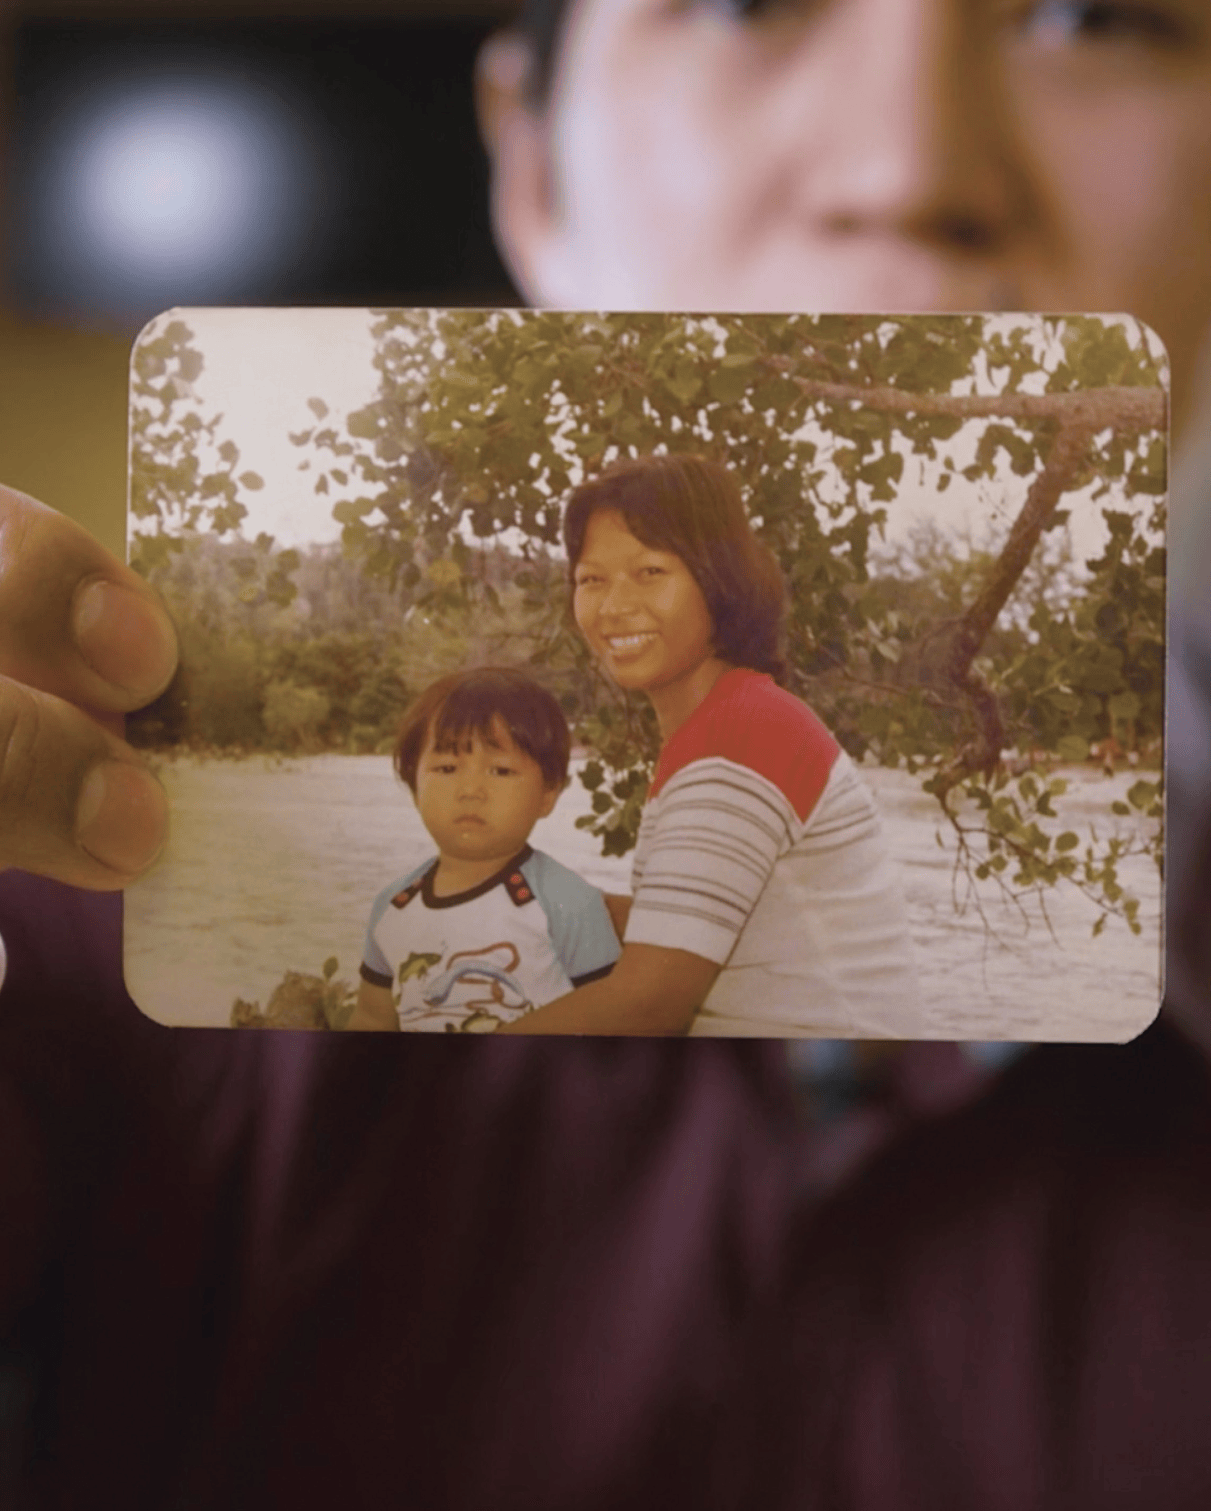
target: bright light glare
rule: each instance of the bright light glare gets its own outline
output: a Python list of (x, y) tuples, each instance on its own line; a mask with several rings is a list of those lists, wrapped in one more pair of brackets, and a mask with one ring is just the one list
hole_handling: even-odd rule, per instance
[(60, 131), (56, 167), (46, 186), (47, 254), (73, 286), (108, 304), (151, 309), (170, 303), (237, 300), (295, 260), (307, 243), (313, 200), (307, 134), (293, 111), (268, 89), (244, 81), (200, 78), (131, 82), (78, 102)]
[(145, 261), (153, 271), (171, 264), (190, 269), (209, 267), (248, 235), (245, 226), (255, 211), (253, 162), (246, 156), (237, 124), (200, 101), (175, 105), (171, 102), (144, 107), (107, 123), (82, 152), (79, 173), (83, 227), (101, 254), (133, 264)]

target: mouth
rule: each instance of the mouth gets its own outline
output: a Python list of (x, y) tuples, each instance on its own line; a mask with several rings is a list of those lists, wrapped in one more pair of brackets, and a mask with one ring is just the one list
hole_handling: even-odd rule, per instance
[(656, 641), (656, 632), (637, 632), (626, 635), (604, 636), (605, 647), (613, 658), (625, 657), (639, 653)]
[(455, 818), (455, 823), (460, 826), (465, 825), (482, 826), (485, 821), (480, 815), (474, 814), (460, 814)]

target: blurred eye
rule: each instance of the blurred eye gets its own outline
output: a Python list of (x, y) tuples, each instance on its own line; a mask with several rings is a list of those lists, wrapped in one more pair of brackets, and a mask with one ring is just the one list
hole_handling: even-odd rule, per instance
[(1054, 45), (1075, 41), (1100, 42), (1138, 42), (1159, 47), (1178, 47), (1191, 42), (1193, 28), (1188, 18), (1161, 6), (1124, 0), (1044, 0), (1027, 12), (1022, 19), (1022, 29), (1040, 41)]
[(725, 19), (740, 21), (755, 20), (767, 13), (790, 8), (802, 0), (699, 0), (700, 8), (716, 13)]

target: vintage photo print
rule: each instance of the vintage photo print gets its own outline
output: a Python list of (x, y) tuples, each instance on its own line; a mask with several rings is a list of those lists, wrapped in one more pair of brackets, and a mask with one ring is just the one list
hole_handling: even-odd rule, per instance
[(181, 310), (158, 317), (136, 341), (131, 367), (129, 559), (164, 597), (180, 633), (181, 669), (166, 695), (129, 723), (172, 799), (172, 834), (160, 864), (127, 893), (125, 955), (128, 989), (144, 1013), (167, 1025), (383, 1031), (764, 1036), (781, 1038), (1124, 1041), (1153, 1020), (1161, 995), (1167, 357), (1153, 333), (1125, 315), (757, 316), (458, 310)]

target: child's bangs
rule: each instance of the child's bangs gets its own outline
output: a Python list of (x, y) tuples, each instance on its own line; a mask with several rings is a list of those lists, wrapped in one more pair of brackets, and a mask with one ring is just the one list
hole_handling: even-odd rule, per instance
[(453, 690), (434, 714), (431, 727), (432, 747), (437, 750), (458, 750), (464, 748), (477, 736), (486, 744), (499, 744), (499, 729), (503, 725), (514, 743), (525, 749), (507, 716), (489, 690), (465, 685)]
[(502, 726), (515, 746), (528, 756), (542, 764), (541, 756), (523, 725), (510, 716), (508, 709), (504, 706), (498, 689), (470, 681), (453, 689), (433, 716), (431, 727), (433, 749), (455, 751), (465, 748), (477, 736), (487, 745), (499, 746), (499, 731)]
[(571, 741), (567, 721), (555, 697), (525, 673), (514, 668), (486, 667), (453, 674), (432, 685), (413, 705), (405, 717), (396, 746), (395, 763), (400, 777), (415, 791), (417, 765), (426, 748), (462, 752), (478, 737), (487, 745), (500, 747), (502, 726), (516, 749), (537, 763), (548, 786), (561, 787), (566, 778)]

